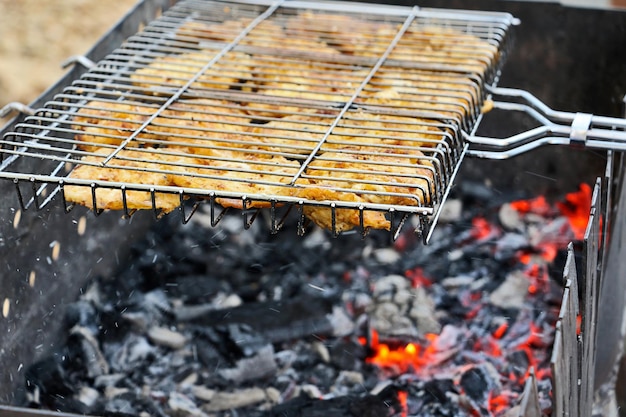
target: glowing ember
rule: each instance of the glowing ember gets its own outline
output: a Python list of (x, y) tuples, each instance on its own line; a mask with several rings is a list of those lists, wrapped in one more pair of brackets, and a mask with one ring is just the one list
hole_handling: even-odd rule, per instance
[(588, 184), (582, 183), (579, 187), (579, 191), (570, 193), (566, 195), (564, 201), (556, 203), (554, 207), (548, 203), (545, 197), (541, 196), (533, 199), (515, 201), (509, 204), (521, 214), (526, 214), (531, 213), (546, 216), (550, 216), (556, 211), (568, 219), (569, 224), (577, 239), (582, 239), (587, 225), (591, 206), (592, 188)]
[(531, 213), (546, 216), (550, 215), (553, 211), (553, 209), (544, 196), (540, 196), (533, 199), (527, 200), (521, 200), (510, 203), (510, 205), (520, 213), (523, 214)]
[(567, 194), (564, 202), (557, 203), (557, 206), (563, 216), (567, 217), (570, 225), (577, 239), (583, 239), (588, 220), (591, 206), (592, 188), (587, 184), (582, 183), (579, 187), (579, 191)]
[(508, 323), (506, 322), (504, 322), (493, 332), (493, 336), (498, 339), (501, 339), (504, 335), (508, 329)]
[(401, 417), (407, 417), (408, 413), (408, 403), (407, 405), (408, 399), (408, 393), (405, 391), (398, 391), (398, 399), (401, 406), (402, 411), (401, 412)]
[(546, 265), (542, 266), (536, 264), (532, 264), (525, 274), (529, 277), (530, 283), (528, 289), (529, 293), (534, 295), (540, 293), (545, 293), (549, 291), (549, 276)]
[(494, 226), (490, 224), (487, 220), (481, 217), (477, 217), (472, 220), (472, 237), (476, 240), (482, 240), (487, 239), (493, 236), (497, 232)]
[[(379, 334), (373, 329), (370, 347), (375, 353), (367, 359), (368, 363), (376, 364), (380, 367), (394, 370), (394, 372), (399, 374), (418, 370), (428, 366), (432, 360), (432, 356), (437, 353), (434, 343), (439, 335), (433, 334), (426, 334), (424, 343), (409, 343), (403, 347), (392, 348), (387, 344), (379, 342)], [(366, 342), (362, 338), (361, 342)]]
[[(458, 237), (456, 252), (444, 253), (454, 260), (467, 250), (470, 265), (483, 259), (502, 263), (506, 271), (518, 273), (522, 283), (522, 287), (515, 287), (519, 303), (513, 317), (504, 313), (499, 304), (491, 305), (491, 296), (475, 283), (463, 288), (459, 282), (473, 282), (474, 276), (478, 282), (483, 275), (474, 269), (441, 269), (451, 277), (446, 291), (455, 291), (452, 302), (457, 312), (447, 315), (450, 325), (446, 324), (440, 334), (425, 332), (402, 343), (396, 338), (381, 340), (378, 332), (371, 330), (370, 338), (363, 337), (358, 340), (372, 352), (365, 362), (375, 365), (389, 375), (415, 381), (424, 381), (444, 375), (455, 375), (450, 383), (456, 394), (469, 398), (467, 415), (504, 416), (518, 399), (532, 368), (538, 381), (549, 381), (551, 374), (549, 363), (554, 334), (554, 325), (559, 311), (548, 301), (555, 292), (556, 281), (550, 279), (549, 266), (574, 235), (578, 240), (583, 237), (590, 210), (591, 188), (584, 183), (578, 192), (568, 194), (563, 202), (551, 205), (545, 197), (515, 201), (509, 205), (520, 214), (524, 230), (534, 233), (511, 251), (506, 259), (498, 259), (497, 245), (501, 242), (518, 242), (504, 239), (511, 232), (489, 217), (478, 216), (473, 218), (471, 229)], [(404, 268), (404, 275), (412, 287), (437, 294), (441, 289), (441, 279), (426, 262)], [(472, 394), (458, 375), (465, 375), (478, 364), (487, 364), (496, 373), (495, 381), (485, 387), (484, 394)], [(413, 397), (411, 391), (399, 390), (398, 397), (402, 410), (402, 416), (406, 416)], [(504, 321), (493, 317), (506, 317)]]
[(421, 287), (430, 287), (432, 284), (432, 280), (425, 276), (423, 269), (419, 267), (413, 269), (405, 271), (405, 275), (411, 282), (412, 288)]
[(492, 392), (490, 392), (488, 401), (489, 405), (489, 409), (492, 413), (497, 414), (503, 413), (507, 411), (510, 407), (512, 399), (517, 397), (512, 393), (503, 393), (495, 394)]

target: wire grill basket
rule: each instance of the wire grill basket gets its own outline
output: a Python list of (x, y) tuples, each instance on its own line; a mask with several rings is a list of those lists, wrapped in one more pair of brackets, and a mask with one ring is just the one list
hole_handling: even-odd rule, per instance
[(220, 220), (224, 208), (241, 209), (247, 225), (260, 209), (269, 209), (272, 231), (279, 230), (288, 213), (297, 209), (301, 233), (310, 220), (338, 234), (349, 230), (390, 229), (395, 236), (410, 215), (417, 215), (416, 231), (427, 236), (467, 149), (465, 135), (472, 135), (485, 105), (486, 86), (494, 83), (510, 43), (510, 27), (517, 22), (509, 14), (425, 9), (335, 2), (265, 1), (228, 2), (191, 0), (179, 2), (141, 32), (133, 36), (3, 138), (0, 177), (14, 181), (22, 208), (43, 207), (59, 197), (67, 211), (79, 203), (98, 213), (106, 209), (121, 210), (129, 216), (137, 209), (151, 209), (157, 214), (180, 209), (186, 222), (201, 202), (208, 202), (214, 224)]

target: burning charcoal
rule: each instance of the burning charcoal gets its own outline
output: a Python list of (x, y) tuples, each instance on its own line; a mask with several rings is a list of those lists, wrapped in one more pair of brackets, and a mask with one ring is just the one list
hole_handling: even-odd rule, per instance
[(219, 369), (218, 374), (226, 380), (238, 384), (250, 381), (267, 378), (272, 376), (277, 372), (277, 367), (274, 358), (274, 350), (272, 346), (268, 344), (258, 350), (254, 356), (244, 358), (239, 360), (234, 368), (223, 369)]
[(215, 392), (207, 404), (202, 406), (202, 410), (208, 413), (240, 408), (263, 402), (268, 400), (265, 390), (258, 388), (248, 388), (246, 389), (242, 389), (231, 392)]
[(92, 379), (105, 374), (109, 373), (109, 365), (101, 350), (98, 342), (91, 332), (91, 331), (83, 327), (78, 326), (74, 326), (71, 331), (67, 342), (69, 361), (73, 369), (80, 369), (81, 373), (84, 372), (87, 378)]
[(226, 361), (222, 356), (219, 350), (209, 341), (203, 338), (197, 337), (199, 338), (194, 338), (195, 342), (194, 344), (196, 353), (199, 361), (205, 367), (209, 369), (215, 369)]
[(217, 307), (212, 303), (205, 303), (207, 304), (191, 305), (184, 305), (174, 306), (173, 309), (176, 322), (185, 322), (195, 320), (201, 318), (209, 312), (216, 310)]
[(144, 309), (159, 318), (163, 313), (168, 313), (172, 311), (170, 303), (166, 293), (161, 289), (156, 289), (147, 293), (143, 297)]
[(331, 314), (327, 315), (327, 318), (333, 327), (332, 334), (335, 337), (342, 337), (350, 335), (354, 333), (355, 329), (355, 325), (353, 320), (348, 317), (345, 311), (342, 307), (333, 306)]
[(466, 275), (459, 275), (461, 276), (450, 277), (446, 278), (441, 281), (442, 286), (449, 291), (453, 291), (458, 290), (471, 285), (475, 281), (474, 277)]
[(245, 324), (234, 323), (204, 328), (199, 328), (195, 331), (199, 337), (208, 341), (214, 345), (214, 347), (220, 351), (221, 355), (232, 363), (244, 357), (250, 357), (256, 354), (260, 348), (266, 346), (268, 343), (264, 337), (249, 326)]
[(448, 400), (448, 393), (455, 392), (454, 380), (448, 379), (440, 379), (436, 378), (425, 382), (420, 388), (423, 400), (426, 404), (431, 403), (438, 403), (445, 404)]
[(329, 363), (330, 361), (330, 354), (329, 350), (325, 344), (319, 341), (314, 341), (311, 345), (312, 350), (315, 352), (324, 363)]
[(411, 305), (408, 314), (413, 320), (418, 330), (419, 334), (438, 333), (441, 331), (441, 325), (437, 319), (435, 309), (435, 303), (422, 286), (411, 289)]
[(88, 406), (79, 400), (72, 397), (66, 397), (56, 396), (50, 399), (50, 403), (46, 404), (49, 409), (61, 411), (66, 413), (79, 414), (83, 415), (88, 414), (90, 410)]
[(363, 365), (363, 361), (366, 356), (366, 349), (362, 344), (349, 339), (347, 340), (341, 339), (330, 347), (330, 355), (332, 364), (339, 369), (354, 371), (360, 371)]
[(393, 264), (397, 262), (401, 256), (397, 251), (392, 248), (380, 248), (373, 252), (374, 259), (378, 262), (382, 264)]
[[(140, 331), (145, 332), (151, 327), (159, 324), (173, 311), (165, 292), (159, 288), (146, 293), (135, 291), (118, 309), (123, 306), (120, 313), (122, 319)], [(118, 326), (119, 322), (114, 320), (114, 325)]]
[(230, 324), (228, 325), (196, 330), (196, 343), (198, 355), (203, 364), (212, 370), (219, 367), (218, 375), (226, 380), (237, 383), (263, 378), (273, 375), (277, 370), (277, 365), (274, 358), (274, 347), (266, 341), (264, 337), (253, 330), (248, 326), (240, 324)]
[(390, 386), (377, 395), (376, 396), (368, 395), (362, 398), (358, 401), (354, 401), (350, 406), (349, 410), (351, 414), (356, 417), (378, 417), (384, 415), (393, 415), (397, 413), (400, 414), (403, 412), (403, 408), (400, 402), (398, 394), (398, 390), (396, 387)]
[(363, 392), (364, 390), (363, 383), (364, 385), (364, 379), (363, 374), (359, 372), (342, 370), (339, 374), (333, 385), (331, 389), (334, 395), (348, 395), (356, 387), (358, 392)]
[(111, 369), (115, 372), (125, 372), (142, 364), (148, 358), (154, 357), (157, 353), (156, 348), (149, 343), (145, 337), (130, 333), (122, 342), (121, 346), (116, 343), (109, 346), (105, 345), (105, 355), (109, 358)]
[(508, 365), (511, 373), (521, 380), (525, 375), (530, 366), (530, 359), (527, 352), (524, 350), (516, 350), (507, 355)]
[(197, 304), (211, 301), (217, 294), (223, 291), (230, 292), (230, 290), (227, 286), (224, 281), (217, 280), (205, 275), (189, 275), (185, 276), (176, 277), (174, 282), (168, 283), (167, 290), (169, 295), (178, 298), (189, 304)]
[(180, 349), (185, 346), (187, 341), (186, 337), (182, 334), (163, 327), (155, 326), (148, 331), (147, 335), (152, 343), (172, 349)]
[(185, 365), (180, 369), (172, 376), (172, 380), (182, 387), (187, 387), (195, 384), (199, 381), (199, 376), (197, 372), (195, 372), (196, 364), (191, 364), (189, 365)]
[(107, 401), (104, 407), (104, 411), (107, 416), (116, 417), (128, 417), (135, 416), (139, 415), (140, 410), (136, 409), (133, 403), (134, 396), (127, 394), (118, 396)]
[(74, 388), (71, 386), (60, 358), (56, 356), (50, 356), (31, 365), (27, 370), (25, 376), (27, 397), (30, 402), (37, 405), (48, 404), (56, 397), (68, 397), (74, 392)]
[(318, 363), (311, 369), (307, 370), (308, 376), (308, 380), (313, 383), (320, 387), (323, 391), (328, 391), (334, 383), (336, 379), (339, 371), (335, 368), (322, 363)]
[(216, 392), (215, 390), (206, 387), (201, 385), (193, 385), (190, 390), (192, 394), (196, 399), (201, 401), (208, 402), (212, 399)]
[(467, 332), (460, 328), (456, 326), (446, 325), (441, 330), (438, 336), (433, 345), (438, 352), (444, 352), (454, 350), (458, 348), (460, 341), (467, 337)]
[(439, 218), (439, 222), (443, 223), (447, 223), (459, 221), (461, 217), (463, 209), (463, 202), (459, 199), (448, 199), (443, 206)]
[(312, 384), (303, 384), (300, 388), (301, 392), (306, 395), (310, 398), (322, 398), (323, 394), (317, 386)]
[(503, 283), (494, 291), (489, 296), (489, 302), (493, 305), (501, 308), (508, 309), (514, 308), (518, 309), (523, 307), (528, 291), (529, 281), (522, 271), (515, 271), (507, 275)]
[(273, 301), (247, 304), (237, 307), (207, 312), (204, 316), (193, 319), (189, 322), (200, 325), (205, 324), (212, 326), (219, 324), (245, 324), (255, 331), (264, 336), (265, 339), (272, 343), (294, 340), (313, 335), (323, 336), (332, 334), (333, 327), (328, 318), (332, 313), (335, 298), (328, 298), (301, 296), (279, 302)]
[(275, 380), (273, 384), (274, 387), (279, 390), (280, 394), (281, 402), (288, 401), (300, 395), (301, 395), (301, 388), (295, 382), (298, 378), (296, 371), (292, 369), (290, 369), (283, 374), (278, 376)]
[(466, 202), (469, 201), (481, 203), (485, 204), (490, 204), (494, 202), (497, 196), (496, 196), (492, 187), (487, 184), (477, 182), (473, 181), (463, 181), (459, 184), (460, 192)]
[(98, 389), (103, 390), (108, 387), (112, 387), (116, 386), (119, 382), (125, 378), (125, 374), (121, 373), (117, 373), (114, 374), (101, 375), (95, 378), (93, 386)]
[(489, 394), (492, 390), (500, 388), (497, 371), (488, 362), (471, 368), (462, 374), (459, 382), (464, 394), (480, 407), (487, 406)]
[(400, 308), (397, 304), (390, 302), (385, 302), (376, 305), (375, 309), (371, 316), (371, 321), (372, 327), (378, 330), (381, 334), (388, 335), (406, 335), (417, 336), (417, 330), (414, 326), (411, 320), (402, 313)]
[(169, 394), (169, 398), (167, 401), (167, 406), (169, 407), (168, 414), (174, 417), (185, 417), (190, 416), (205, 417), (207, 416), (191, 399), (184, 395), (177, 392), (173, 392)]
[(273, 404), (278, 404), (281, 400), (281, 393), (276, 388), (272, 387), (269, 387), (265, 389), (266, 396), (269, 401)]
[(393, 301), (396, 294), (403, 290), (408, 290), (410, 286), (410, 282), (405, 277), (398, 275), (389, 275), (377, 280), (374, 284), (373, 295), (378, 302)]
[(311, 232), (306, 234), (303, 240), (302, 244), (303, 248), (310, 249), (316, 249), (318, 248), (328, 250), (331, 246), (328, 235), (323, 229), (319, 228), (314, 228)]
[(530, 246), (530, 244), (527, 237), (521, 234), (513, 233), (506, 233), (496, 241), (496, 251), (495, 256), (499, 259), (505, 260), (506, 259), (510, 259), (514, 257), (516, 251), (526, 248)]
[(100, 398), (100, 394), (98, 390), (85, 386), (81, 388), (76, 396), (76, 400), (85, 405), (87, 410), (92, 409)]
[[(242, 232), (241, 216), (229, 216), (223, 226), (205, 231), (200, 221), (187, 228), (168, 222), (156, 227), (136, 251), (138, 261), (112, 279), (102, 279), (67, 312), (66, 320), (73, 332), (52, 380), (64, 380), (67, 402), (61, 405), (58, 395), (38, 392), (39, 403), (99, 415), (245, 416), (372, 417), (396, 415), (443, 416), (500, 415), (487, 407), (494, 392), (516, 392), (530, 365), (546, 363), (541, 333), (549, 335), (554, 313), (539, 315), (534, 312), (551, 309), (550, 293), (535, 298), (528, 295), (530, 277), (530, 265), (519, 265), (519, 250), (542, 257), (542, 250), (531, 247), (526, 231), (532, 227), (537, 237), (548, 220), (538, 216), (532, 222), (524, 216), (519, 227), (510, 219), (503, 220), (506, 233), (498, 226), (495, 209), (485, 213), (484, 206), (492, 207), (492, 192), (480, 185), (455, 200), (461, 221), (439, 225), (430, 246), (420, 246), (411, 230), (390, 246), (387, 233), (373, 232), (363, 239), (357, 234), (333, 239), (321, 230), (311, 231), (296, 246), (293, 240), (252, 231)], [(99, 346), (86, 335), (96, 333), (111, 373), (82, 358), (98, 358), (97, 353), (83, 353)], [(550, 387), (541, 385), (543, 399), (549, 399)], [(378, 329), (381, 338), (375, 342), (369, 327)], [(501, 323), (508, 323), (504, 331), (497, 332)], [(202, 208), (193, 219), (202, 218)], [(500, 376), (491, 375), (495, 366)]]
[(298, 354), (294, 351), (289, 349), (285, 349), (275, 353), (275, 361), (278, 367), (281, 372), (288, 369), (292, 367), (293, 363), (297, 360)]
[(282, 404), (279, 404), (263, 415), (263, 417), (377, 417), (395, 415), (401, 413), (401, 407), (397, 395), (397, 391), (393, 386), (376, 395), (368, 395), (360, 397), (354, 396), (347, 396), (334, 398), (323, 400), (302, 395)]
[(500, 207), (498, 215), (499, 220), (502, 225), (505, 229), (512, 230), (523, 230), (524, 224), (521, 216), (518, 210), (516, 210), (510, 203), (505, 203)]
[(159, 403), (155, 402), (153, 399), (136, 389), (132, 390), (121, 390), (107, 401), (99, 408), (94, 409), (92, 413), (96, 415), (103, 415), (107, 417), (135, 417), (148, 415), (152, 417), (169, 417)]
[(98, 317), (98, 313), (92, 302), (81, 300), (67, 305), (65, 312), (65, 323), (68, 329), (70, 329), (77, 325), (87, 329), (94, 335), (98, 334), (98, 326), (99, 322)]
[(574, 241), (576, 237), (569, 224), (569, 220), (565, 217), (559, 217), (538, 228), (535, 233), (531, 235), (531, 243), (534, 247), (540, 244), (545, 243), (553, 244), (555, 242), (567, 242)]
[(296, 356), (291, 364), (292, 368), (297, 371), (304, 372), (314, 368), (320, 362), (320, 358), (318, 354), (311, 348), (310, 344), (304, 342), (295, 347), (296, 351)]

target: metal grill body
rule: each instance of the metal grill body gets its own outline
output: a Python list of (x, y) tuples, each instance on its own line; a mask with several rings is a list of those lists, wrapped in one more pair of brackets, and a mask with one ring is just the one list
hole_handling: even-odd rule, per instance
[[(352, 229), (386, 228), (397, 234), (409, 215), (417, 215), (416, 230), (426, 236), (430, 225), (434, 223), (467, 148), (462, 135), (472, 134), (484, 105), (486, 85), (494, 83), (510, 42), (509, 28), (516, 20), (505, 13), (482, 13), (342, 3), (286, 1), (273, 3), (258, 1), (182, 1), (127, 41), (2, 139), (3, 157), (0, 177), (14, 180), (22, 206), (42, 208), (56, 196), (61, 196), (67, 210), (77, 201), (95, 210), (118, 209), (129, 215), (138, 208), (164, 213), (175, 209), (194, 210), (198, 202), (209, 202), (215, 223), (220, 220), (218, 205), (245, 210), (270, 209), (272, 230), (277, 232), (288, 212), (296, 206), (303, 231), (307, 216), (337, 233)], [(20, 169), (32, 157), (39, 161), (39, 172)]]

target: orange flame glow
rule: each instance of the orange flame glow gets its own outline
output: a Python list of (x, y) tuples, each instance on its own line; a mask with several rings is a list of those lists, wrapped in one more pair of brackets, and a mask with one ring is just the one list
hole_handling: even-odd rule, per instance
[(528, 291), (531, 294), (540, 294), (547, 293), (549, 289), (549, 274), (546, 266), (541, 266), (538, 264), (533, 264), (527, 269), (526, 274), (530, 280)]
[(472, 219), (472, 237), (477, 240), (482, 240), (490, 237), (496, 230), (487, 220), (481, 217), (476, 217)]
[(493, 332), (493, 336), (498, 339), (501, 339), (504, 335), (508, 329), (508, 323), (506, 322), (504, 322)]
[(489, 410), (495, 415), (508, 411), (510, 407), (511, 401), (514, 399), (515, 395), (508, 395), (504, 393), (496, 394), (490, 391), (488, 400), (489, 406)]
[[(379, 337), (377, 331), (372, 331), (371, 347), (375, 353), (365, 361), (384, 368), (389, 368), (401, 373), (405, 373), (411, 370), (416, 370), (428, 366), (432, 357), (436, 352), (434, 345), (438, 335), (429, 333), (425, 335), (426, 342), (423, 345), (418, 343), (409, 343), (405, 346), (392, 349), (389, 345), (379, 342)], [(363, 339), (360, 339), (361, 343), (365, 344)]]
[(408, 398), (408, 393), (405, 391), (398, 391), (398, 398), (401, 408), (401, 417), (407, 417), (408, 413), (408, 402), (407, 404)]
[[(515, 201), (510, 205), (521, 214), (536, 214), (544, 217), (554, 229), (532, 243), (532, 247), (525, 246), (516, 253), (516, 258), (523, 266), (523, 273), (528, 280), (528, 296), (542, 297), (550, 292), (551, 286), (548, 264), (552, 263), (571, 237), (568, 224), (577, 239), (581, 239), (585, 231), (590, 211), (592, 188), (586, 184), (581, 184), (579, 191), (568, 194), (562, 203), (551, 204), (542, 196), (532, 199)], [(551, 341), (551, 328), (547, 322), (530, 322), (530, 332), (526, 335), (528, 327), (525, 323), (509, 322), (499, 322), (491, 329), (491, 333), (471, 335), (463, 346), (466, 355), (468, 343), (476, 358), (488, 358), (494, 363), (505, 363), (511, 353), (524, 353), (528, 363), (522, 360), (522, 365), (503, 369), (503, 380), (507, 375), (511, 382), (522, 386), (530, 376), (531, 369), (535, 370), (536, 377), (541, 380), (551, 377), (551, 369), (545, 366), (545, 353)], [(449, 343), (459, 340), (446, 338), (433, 333), (428, 333), (418, 340), (402, 345), (381, 342), (376, 331), (372, 330), (369, 338), (361, 337), (358, 342), (372, 350), (371, 354), (365, 361), (398, 375), (412, 372), (422, 376), (437, 372), (438, 366), (451, 359)], [(472, 221), (472, 229), (463, 237), (489, 244), (503, 234), (503, 229), (482, 217), (475, 217)], [(500, 416), (506, 413), (519, 394), (503, 385), (498, 390), (489, 393), (488, 402), (489, 415)], [(487, 301), (483, 292), (471, 290), (461, 293), (459, 298), (466, 321), (480, 316)], [(418, 266), (404, 271), (404, 275), (414, 288), (420, 287), (429, 288), (436, 283)], [(402, 417), (408, 416), (408, 391), (397, 391)], [(470, 415), (481, 415), (478, 410), (470, 410)], [(577, 322), (579, 333), (581, 324), (579, 315)], [(560, 222), (550, 223), (556, 216)], [(535, 221), (533, 216), (528, 216), (530, 222)]]
[(419, 267), (405, 271), (405, 277), (409, 279), (413, 288), (422, 287), (430, 287), (432, 284), (432, 280), (425, 275), (423, 269)]
[(540, 196), (533, 199), (527, 200), (520, 200), (510, 203), (511, 206), (520, 213), (523, 214), (532, 213), (542, 215), (548, 215), (552, 210), (552, 208), (544, 196)]
[(582, 183), (579, 187), (579, 191), (567, 194), (564, 202), (557, 203), (557, 206), (563, 216), (567, 217), (570, 225), (577, 239), (583, 239), (588, 220), (591, 207), (592, 189), (588, 184)]

